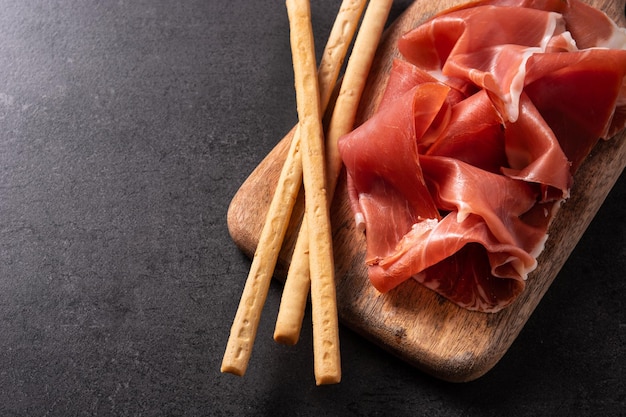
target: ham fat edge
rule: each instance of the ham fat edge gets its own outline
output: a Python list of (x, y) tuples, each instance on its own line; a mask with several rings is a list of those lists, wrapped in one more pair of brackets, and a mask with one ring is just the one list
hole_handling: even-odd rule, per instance
[(349, 196), (357, 225), (366, 231), (368, 277), (376, 289), (385, 293), (411, 278), (466, 309), (494, 313), (511, 304), (524, 289), (528, 274), (537, 267), (536, 259), (543, 249), (550, 223), (569, 194), (575, 172), (598, 140), (608, 139), (623, 129), (626, 123), (626, 32), (601, 12), (577, 0), (498, 0), (476, 2), (445, 11), (405, 34), (397, 43), (401, 57), (395, 60), (378, 110), (371, 118), (339, 140), (339, 149), (346, 168)]

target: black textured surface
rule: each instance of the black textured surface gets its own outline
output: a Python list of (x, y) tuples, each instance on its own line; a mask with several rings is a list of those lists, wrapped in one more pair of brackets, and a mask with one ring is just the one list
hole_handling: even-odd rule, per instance
[[(491, 372), (471, 384), (447, 384), (420, 373), (342, 327), (343, 382), (334, 386), (316, 387), (312, 376), (311, 328), (306, 327), (300, 344), (290, 348), (276, 345), (271, 338), (281, 287), (272, 283), (248, 373), (243, 378), (219, 374), (220, 362), (250, 262), (230, 242), (225, 219), (228, 202), (252, 169), (296, 121), (286, 13), (283, 2), (172, 0), (67, 1), (1, 0), (0, 5), (0, 416), (158, 416), (332, 415), (353, 416), (414, 415), (445, 416), (625, 415), (626, 312), (625, 299), (626, 177), (622, 177), (559, 276), (509, 352)], [(340, 1), (314, 1), (314, 23), (320, 52)], [(398, 15), (409, 1), (398, 1), (392, 13)]]

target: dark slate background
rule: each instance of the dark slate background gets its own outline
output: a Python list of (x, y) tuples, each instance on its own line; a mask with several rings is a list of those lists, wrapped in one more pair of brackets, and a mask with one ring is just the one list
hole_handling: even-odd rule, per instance
[[(118, 0), (0, 0), (0, 416), (242, 416), (261, 415), (284, 416), (332, 415), (353, 416), (414, 415), (448, 416), (625, 415), (626, 312), (625, 306), (626, 226), (624, 207), (626, 177), (622, 176), (572, 256), (511, 349), (493, 370), (474, 383), (448, 384), (416, 371), (342, 326), (343, 381), (336, 386), (315, 387), (312, 371), (311, 332), (307, 326), (297, 348), (279, 346), (270, 339), (282, 287), (273, 282), (248, 372), (244, 378), (220, 374), (219, 365), (250, 262), (230, 241), (225, 219), (229, 200), (254, 167), (296, 122), (286, 11), (282, 1)], [(339, 0), (314, 1), (313, 18), (320, 53), (338, 7)], [(391, 15), (397, 16), (409, 2), (397, 0)]]

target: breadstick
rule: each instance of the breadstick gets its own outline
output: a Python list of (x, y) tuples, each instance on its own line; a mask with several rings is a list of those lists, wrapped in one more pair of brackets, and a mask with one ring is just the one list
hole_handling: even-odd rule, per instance
[(355, 33), (361, 15), (368, 0), (343, 0), (332, 27), (329, 37), (319, 64), (318, 77), (320, 97), (320, 107), (323, 114), (329, 103), (348, 49)]
[(313, 328), (314, 373), (317, 385), (338, 383), (341, 378), (338, 326), (331, 230), (326, 191), (324, 157), (324, 137), (323, 133), (313, 34), (311, 24), (310, 3), (306, 0), (286, 0), (291, 30), (290, 36), (295, 80), (297, 109), (302, 138), (302, 162), (305, 197), (306, 216), (309, 232), (309, 242)]
[[(274, 338), (277, 342), (292, 345), (298, 341), (310, 288), (310, 282), (308, 252), (308, 240), (303, 237), (308, 236), (308, 228), (304, 220), (297, 239), (284, 288), (276, 323)], [(367, 0), (344, 0), (340, 8), (332, 28), (320, 62), (318, 75), (320, 94), (320, 104), (323, 112), (326, 109), (349, 47), (366, 4)], [(328, 196), (332, 197), (332, 192), (328, 192)]]
[[(277, 188), (271, 202), (244, 288), (239, 306), (234, 319), (220, 371), (243, 376), (247, 368), (257, 331), (262, 309), (266, 299), (273, 273), (295, 202), (302, 183), (302, 169), (300, 153), (300, 128), (297, 126), (279, 178)], [(332, 55), (335, 59), (321, 62), (319, 75), (321, 100), (326, 108), (329, 101), (346, 53), (342, 51), (344, 40), (338, 38), (335, 42), (329, 42), (326, 55)], [(347, 14), (353, 9), (358, 9), (360, 1), (344, 1)]]
[[(337, 146), (337, 139), (353, 129), (360, 99), (392, 4), (392, 0), (371, 0), (366, 11), (353, 48), (333, 111), (326, 137), (326, 153), (327, 193), (330, 205), (342, 165)], [(284, 290), (274, 336), (275, 340), (294, 345), (299, 337), (310, 286), (308, 271), (308, 256), (307, 223), (303, 222), (295, 246)]]
[(299, 127), (297, 127), (278, 181), (275, 193), (271, 201), (240, 301), (231, 329), (220, 371), (242, 376), (245, 374), (258, 328), (262, 309), (266, 299), (273, 273), (289, 222), (298, 192), (302, 183), (302, 166), (300, 162), (300, 141), (295, 139), (299, 136)]
[(298, 341), (301, 330), (307, 302), (310, 291), (310, 277), (308, 253), (308, 233), (306, 207), (302, 223), (297, 238), (284, 286), (274, 332), (274, 340), (279, 343), (287, 345), (295, 345)]
[(347, 65), (345, 73), (332, 115), (327, 133), (327, 140), (326, 145), (328, 174), (329, 182), (328, 189), (334, 191), (342, 165), (337, 144), (339, 138), (353, 129), (359, 104), (371, 67), (381, 37), (393, 2), (392, 0), (371, 0), (366, 11)]

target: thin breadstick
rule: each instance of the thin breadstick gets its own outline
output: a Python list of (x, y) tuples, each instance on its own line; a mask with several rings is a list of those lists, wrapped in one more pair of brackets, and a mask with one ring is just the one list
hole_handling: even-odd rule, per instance
[(314, 374), (317, 385), (338, 383), (341, 378), (338, 325), (334, 273), (331, 229), (326, 192), (324, 154), (324, 137), (322, 123), (313, 34), (311, 23), (310, 3), (306, 0), (286, 0), (291, 30), (290, 34), (296, 92), (296, 102), (302, 138), (302, 157), (303, 178), (309, 235), (309, 242), (313, 328)]
[[(277, 187), (268, 211), (242, 295), (231, 329), (220, 371), (242, 376), (245, 374), (248, 365), (259, 324), (262, 309), (266, 299), (273, 273), (296, 199), (302, 183), (302, 169), (300, 153), (300, 128), (296, 127), (286, 159), (282, 168)], [(326, 60), (321, 63), (319, 76), (321, 101), (327, 106), (339, 73), (345, 54), (341, 52), (342, 44), (337, 40), (337, 44), (331, 43), (327, 46), (328, 54), (336, 55), (335, 60)], [(355, 8), (346, 0), (347, 10)]]
[(300, 141), (295, 139), (299, 136), (299, 127), (297, 127), (278, 181), (277, 188), (270, 204), (266, 218), (252, 262), (242, 295), (231, 329), (220, 371), (241, 376), (245, 374), (251, 354), (259, 323), (262, 309), (266, 299), (273, 273), (284, 238), (298, 192), (302, 184), (302, 166), (300, 162)]
[[(392, 0), (370, 0), (349, 59), (326, 136), (326, 154), (327, 194), (331, 202), (342, 165), (337, 146), (338, 138), (353, 129), (359, 104), (371, 66), (391, 8)], [(299, 337), (310, 286), (308, 251), (307, 224), (303, 221), (295, 246), (284, 290), (274, 336), (275, 340), (289, 344), (295, 344)]]
[[(274, 339), (280, 343), (294, 345), (298, 340), (310, 288), (310, 281), (308, 255), (308, 240), (302, 238), (308, 234), (306, 221), (302, 221), (302, 226), (306, 231), (300, 231), (293, 254), (302, 254), (306, 251), (307, 256), (296, 256), (292, 259), (283, 291), (274, 334)], [(323, 113), (328, 104), (346, 55), (358, 25), (367, 0), (344, 0), (339, 9), (320, 62), (318, 73), (321, 109)], [(332, 192), (327, 194), (332, 197)], [(304, 244), (306, 247), (298, 247)]]
[(368, 0), (343, 0), (336, 17), (319, 64), (318, 77), (320, 96), (320, 106), (322, 113), (326, 110), (339, 76), (346, 54), (357, 28), (359, 20)]
[(304, 317), (310, 289), (310, 277), (308, 253), (309, 246), (306, 207), (305, 212), (295, 245), (284, 286), (277, 318), (273, 337), (276, 342), (287, 345), (294, 345), (298, 342)]
[(342, 167), (342, 163), (337, 144), (339, 138), (353, 129), (359, 105), (364, 88), (393, 2), (392, 0), (371, 0), (365, 13), (361, 27), (355, 41), (354, 47), (347, 64), (346, 70), (336, 102), (327, 133), (326, 152), (328, 174), (329, 182), (328, 187), (333, 193)]

